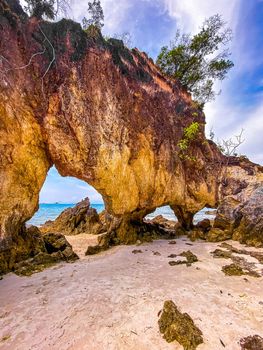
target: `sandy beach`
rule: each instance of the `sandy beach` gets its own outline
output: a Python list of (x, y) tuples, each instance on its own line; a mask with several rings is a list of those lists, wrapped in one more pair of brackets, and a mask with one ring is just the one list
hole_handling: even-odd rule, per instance
[[(224, 349), (234, 350), (240, 349), (239, 340), (244, 337), (256, 334), (263, 335), (263, 277), (257, 278), (246, 276), (225, 276), (221, 270), (222, 266), (230, 263), (225, 259), (216, 259), (210, 254), (220, 243), (191, 242), (184, 238), (177, 239), (174, 245), (165, 240), (156, 241), (138, 246), (119, 246), (94, 257), (84, 257), (84, 249), (93, 239), (86, 235), (68, 237), (81, 259), (73, 264), (62, 263), (30, 277), (19, 277), (10, 273), (0, 281), (0, 348), (4, 350), (59, 350), (63, 349), (86, 350), (114, 350), (183, 349), (177, 342), (168, 344), (161, 336), (158, 326), (158, 312), (162, 309), (164, 300), (172, 299), (182, 312), (187, 312), (204, 334), (204, 343), (199, 346), (199, 350)], [(185, 265), (170, 266), (168, 255), (172, 253), (176, 254), (190, 249), (200, 260), (189, 267)], [(263, 265), (256, 264), (258, 272), (262, 272)], [(255, 258), (245, 256), (248, 261), (258, 262)], [(242, 247), (239, 243), (230, 241), (233, 246)], [(142, 250), (134, 255), (133, 250)]]

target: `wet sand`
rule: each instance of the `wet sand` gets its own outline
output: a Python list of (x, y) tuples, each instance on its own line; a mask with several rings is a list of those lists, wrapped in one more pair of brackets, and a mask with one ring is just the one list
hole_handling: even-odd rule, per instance
[[(230, 260), (213, 258), (210, 252), (219, 247), (219, 243), (196, 242), (192, 243), (182, 236), (174, 246), (164, 239), (139, 246), (119, 246), (93, 257), (84, 257), (87, 246), (96, 239), (83, 235), (68, 238), (81, 259), (73, 264), (62, 263), (30, 277), (19, 277), (10, 273), (0, 281), (0, 349), (7, 350), (68, 350), (156, 350), (183, 349), (176, 341), (169, 344), (162, 338), (158, 328), (158, 313), (162, 308), (164, 300), (172, 299), (182, 312), (187, 312), (203, 333), (204, 342), (197, 350), (214, 350), (221, 349), (235, 350), (240, 349), (239, 340), (244, 337), (256, 334), (263, 336), (263, 277), (258, 278), (247, 276), (225, 276), (221, 269), (223, 265), (230, 264)], [(170, 266), (168, 262), (175, 259), (166, 258), (172, 253), (177, 254), (190, 249), (200, 260), (189, 267), (185, 265)], [(250, 250), (263, 252), (263, 249), (246, 248), (236, 242), (228, 241), (233, 246)], [(256, 264), (258, 272), (262, 272), (263, 265)], [(254, 258), (244, 256), (248, 261), (257, 262)], [(139, 249), (143, 253), (133, 254), (133, 249)], [(157, 251), (162, 255), (153, 255)]]

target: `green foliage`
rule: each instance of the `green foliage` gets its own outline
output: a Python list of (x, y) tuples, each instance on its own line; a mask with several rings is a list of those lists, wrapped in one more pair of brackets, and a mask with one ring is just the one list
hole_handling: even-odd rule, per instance
[(225, 24), (219, 15), (215, 15), (204, 21), (202, 26), (200, 32), (192, 37), (188, 34), (182, 34), (178, 30), (175, 40), (171, 43), (170, 48), (167, 46), (163, 47), (157, 59), (157, 64), (164, 73), (180, 81), (184, 88), (191, 92), (195, 100), (202, 106), (207, 102), (215, 99), (215, 93), (213, 89), (214, 80), (223, 80), (226, 76), (230, 68), (233, 68), (233, 62), (227, 58), (230, 56), (229, 49), (224, 49), (220, 51), (221, 46), (226, 46), (232, 38), (232, 32), (230, 28), (225, 28)]
[(54, 6), (55, 6), (55, 0), (25, 0), (26, 4), (25, 9), (25, 11), (29, 13), (29, 15), (36, 17), (40, 19), (44, 16), (52, 20), (56, 18)]
[(92, 25), (95, 26), (101, 30), (104, 25), (104, 15), (103, 10), (101, 5), (100, 0), (93, 0), (93, 2), (88, 2), (88, 11), (90, 18), (88, 19), (85, 17), (83, 18), (82, 23), (83, 29), (86, 30)]
[(178, 144), (179, 148), (182, 150), (187, 150), (188, 146), (188, 140), (183, 138), (183, 139), (180, 140)]
[(192, 122), (189, 126), (184, 129), (184, 137), (190, 141), (194, 139), (198, 132), (199, 128), (199, 123), (197, 122)]
[(179, 147), (181, 152), (180, 157), (185, 159), (186, 158), (188, 159), (193, 158), (188, 155), (186, 155), (186, 152), (192, 140), (193, 141), (195, 139), (198, 133), (199, 129), (199, 123), (197, 122), (192, 122), (189, 126), (184, 129), (184, 132), (183, 137), (178, 143), (178, 147)]

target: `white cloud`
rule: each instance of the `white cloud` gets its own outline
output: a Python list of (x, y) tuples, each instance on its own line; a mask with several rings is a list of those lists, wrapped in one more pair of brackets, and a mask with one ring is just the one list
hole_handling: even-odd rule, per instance
[(234, 30), (236, 24), (238, 9), (240, 5), (240, 0), (222, 0), (218, 1), (212, 0), (162, 0), (167, 8), (169, 15), (175, 18), (178, 24), (178, 27), (182, 29), (182, 31), (194, 33), (197, 32), (200, 26), (205, 19), (217, 13), (223, 16), (224, 20), (230, 24)]
[[(242, 128), (244, 129), (244, 136), (245, 140), (244, 144), (240, 148), (240, 152), (247, 155), (254, 161), (263, 164), (263, 141), (262, 137), (263, 133), (263, 102), (261, 102), (252, 110), (245, 114), (244, 121), (239, 125), (239, 129)], [(238, 132), (237, 127), (234, 131), (236, 135)]]
[(239, 134), (242, 128), (244, 129), (244, 137), (245, 141), (238, 150), (239, 153), (247, 155), (251, 160), (257, 163), (263, 164), (263, 137), (262, 139), (263, 131), (263, 102), (259, 102), (253, 107), (246, 109), (238, 105), (231, 104), (226, 102), (224, 96), (221, 100), (219, 99), (215, 102), (209, 104), (205, 107), (205, 111), (207, 118), (207, 126), (206, 130), (208, 135), (211, 128), (215, 131), (216, 138), (223, 139), (227, 139)]

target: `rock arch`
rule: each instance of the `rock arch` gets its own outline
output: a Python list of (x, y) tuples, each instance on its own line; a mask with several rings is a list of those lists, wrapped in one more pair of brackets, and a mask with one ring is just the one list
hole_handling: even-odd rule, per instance
[[(103, 197), (107, 210), (112, 217), (119, 240), (130, 243), (136, 239), (136, 231), (130, 223), (141, 220), (146, 214), (163, 205), (169, 205), (174, 209), (182, 224), (190, 229), (192, 216), (204, 206), (215, 207), (223, 197), (231, 194), (241, 183), (240, 172), (251, 173), (248, 184), (262, 182), (262, 169), (244, 159), (226, 160), (212, 141), (206, 140), (204, 132), (205, 120), (204, 113), (179, 84), (162, 75), (151, 59), (137, 49), (129, 50), (117, 39), (104, 40), (100, 33), (84, 33), (79, 24), (66, 19), (54, 24), (28, 17), (9, 1), (11, 9), (4, 0), (0, 0), (0, 34), (3, 39), (0, 43), (1, 60), (0, 91), (0, 143), (1, 147), (0, 170), (1, 201), (0, 208), (0, 245), (6, 247), (19, 232), (24, 222), (32, 216), (37, 208), (39, 191), (42, 186), (49, 168), (54, 164), (62, 176), (72, 176), (90, 183)], [(198, 131), (185, 150), (180, 148), (180, 142), (184, 137), (184, 130), (193, 123), (198, 123)], [(224, 176), (228, 178), (228, 183), (222, 187), (220, 180)]]

